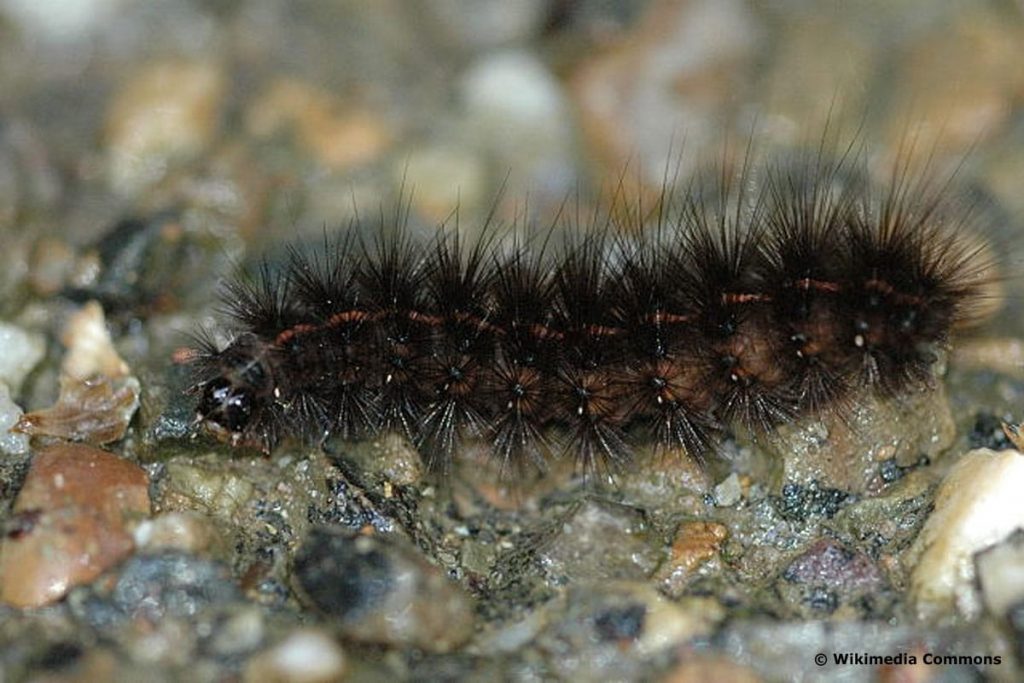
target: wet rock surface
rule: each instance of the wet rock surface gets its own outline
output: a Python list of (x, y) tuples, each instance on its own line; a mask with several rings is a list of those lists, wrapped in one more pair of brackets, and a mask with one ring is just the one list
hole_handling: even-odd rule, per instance
[[(563, 585), (577, 581), (592, 581), (608, 579), (643, 579), (652, 573), (662, 557), (662, 552), (649, 531), (649, 523), (641, 511), (630, 507), (598, 500), (588, 500), (566, 513), (562, 520), (561, 529), (544, 543), (546, 547), (540, 550), (538, 558), (551, 584)], [(597, 556), (593, 551), (598, 539), (608, 539), (608, 552)]]
[[(577, 0), (284, 3), (268, 0), (190, 3), (95, 0), (54, 5), (0, 1), (0, 634), (0, 679), (7, 681), (529, 681), (1020, 680), (1024, 653), (1019, 462), (1001, 426), (1024, 406), (1024, 329), (1018, 278), (1004, 280), (1006, 310), (968, 339), (955, 338), (930, 387), (903, 397), (856, 396), (842, 415), (796, 421), (768, 435), (731, 434), (705, 463), (645, 453), (612, 478), (581, 478), (567, 459), (553, 461), (547, 473), (502, 471), (483, 444), (468, 444), (445, 475), (429, 469), (434, 459), (395, 434), (359, 442), (281, 443), (272, 453), (221, 444), (196, 430), (185, 361), (198, 328), (224, 342), (214, 292), (242, 266), (281, 263), (296, 238), (315, 249), (327, 231), (401, 200), (414, 232), (442, 223), (470, 232), (529, 219), (546, 226), (558, 212), (607, 202), (611, 186), (655, 208), (663, 179), (717, 160), (737, 162), (753, 129), (761, 152), (821, 144), (822, 130), (856, 130), (880, 178), (902, 156), (958, 169), (972, 204), (995, 226), (997, 251), (1019, 264), (1024, 157), (1019, 56), (1024, 14), (1012, 3), (765, 3), (748, 0)], [(43, 425), (28, 435), (7, 429), (28, 414)], [(889, 662), (839, 661), (843, 653), (891, 657)]]
[[(885, 400), (872, 396), (858, 397), (852, 410), (820, 420), (804, 420), (783, 427), (776, 438), (769, 440), (768, 448), (775, 453), (781, 466), (777, 475), (783, 495), (794, 486), (810, 486), (855, 493), (879, 489), (899, 474), (899, 468), (909, 467), (924, 458), (932, 458), (949, 447), (955, 437), (955, 429), (944, 389), (937, 386), (934, 391), (917, 391), (895, 399)], [(820, 501), (824, 509), (832, 505), (822, 497)]]

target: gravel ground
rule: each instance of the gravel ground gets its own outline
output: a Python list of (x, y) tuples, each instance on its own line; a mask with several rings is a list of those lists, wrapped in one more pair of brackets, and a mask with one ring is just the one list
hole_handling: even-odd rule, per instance
[[(721, 0), (358, 0), (286, 2), (271, 0), (0, 0), (0, 524), (0, 681), (101, 681), (570, 680), (574, 681), (1019, 680), (1024, 676), (1024, 457), (1013, 451), (1000, 425), (1021, 419), (1024, 361), (1017, 235), (1024, 217), (1024, 5), (1009, 0), (834, 3)], [(569, 196), (598, 204), (616, 182), (637, 197), (656, 192), (669, 166), (682, 176), (752, 137), (766, 153), (816, 143), (825, 129), (855, 131), (875, 172), (903, 155), (959, 167), (957, 182), (976, 204), (1006, 265), (1003, 310), (954, 344), (933, 390), (891, 400), (865, 396), (842, 421), (802, 420), (766, 438), (731, 437), (708, 464), (648, 458), (610, 482), (581, 480), (569, 465), (513, 483), (503, 478), (483, 446), (466, 446), (446, 479), (425, 471), (426, 458), (397, 436), (311, 447), (289, 441), (267, 455), (195, 435), (181, 354), (196, 327), (216, 329), (218, 281), (265, 257), (275, 264), (288, 246), (402, 198), (409, 202), (413, 227), (437, 225), (458, 205), (460, 225), (470, 232), (492, 211), (499, 221), (552, 216)], [(8, 431), (20, 419), (34, 436)]]

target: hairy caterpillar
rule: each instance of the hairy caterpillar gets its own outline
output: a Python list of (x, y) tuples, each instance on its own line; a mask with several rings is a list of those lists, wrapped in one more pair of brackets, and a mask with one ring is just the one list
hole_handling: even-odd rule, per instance
[(193, 357), (198, 418), (216, 431), (269, 448), (284, 435), (359, 437), (390, 429), (406, 434), (435, 468), (446, 468), (461, 438), (485, 438), (503, 464), (543, 463), (548, 455), (570, 453), (585, 471), (627, 462), (636, 443), (652, 442), (657, 450), (682, 450), (698, 459), (713, 450), (722, 430), (736, 422), (759, 433), (803, 414), (839, 411), (860, 390), (897, 394), (930, 382), (937, 349), (947, 345), (952, 331), (969, 322), (994, 273), (988, 247), (972, 228), (972, 210), (931, 173), (914, 174), (901, 162), (884, 188), (869, 183), (850, 153), (834, 158), (820, 151), (805, 158), (744, 162), (735, 179), (726, 170), (698, 177), (681, 188), (666, 188), (649, 213), (636, 201), (630, 211), (613, 210), (586, 218), (564, 214), (553, 229), (517, 239), (509, 249), (492, 229), (474, 243), (443, 227), (424, 244), (409, 237), (401, 211), (367, 230), (357, 224), (312, 256), (293, 249), (286, 272), (228, 284), (225, 297), (233, 341), (223, 348), (200, 336)]

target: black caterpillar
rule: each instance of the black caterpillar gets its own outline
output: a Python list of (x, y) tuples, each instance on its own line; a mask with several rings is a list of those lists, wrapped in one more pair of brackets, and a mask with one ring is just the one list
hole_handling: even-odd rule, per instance
[(648, 214), (639, 203), (585, 219), (564, 215), (550, 231), (536, 231), (504, 249), (493, 227), (472, 243), (443, 227), (425, 244), (410, 238), (402, 212), (365, 232), (359, 224), (312, 256), (293, 250), (286, 272), (228, 284), (224, 301), (235, 326), (226, 348), (200, 338), (192, 354), (199, 419), (214, 429), (270, 449), (283, 435), (354, 438), (394, 429), (408, 436), (435, 468), (446, 468), (461, 438), (485, 438), (502, 464), (543, 463), (548, 456), (572, 453), (583, 470), (623, 464), (640, 442), (652, 442), (658, 451), (681, 450), (699, 459), (714, 449), (723, 429), (738, 423), (758, 433), (799, 415), (841, 410), (861, 390), (897, 395), (930, 382), (937, 350), (947, 345), (952, 330), (968, 322), (993, 275), (988, 246), (971, 228), (972, 211), (931, 174), (914, 175), (901, 163), (883, 189), (863, 181), (859, 162), (818, 154), (804, 161), (744, 162), (735, 180), (725, 171), (698, 178), (682, 189), (666, 190)]

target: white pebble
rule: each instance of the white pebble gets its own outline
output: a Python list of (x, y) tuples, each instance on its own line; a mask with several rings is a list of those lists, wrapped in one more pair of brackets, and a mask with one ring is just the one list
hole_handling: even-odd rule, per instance
[(45, 353), (45, 340), (42, 335), (30, 332), (10, 323), (0, 322), (0, 376), (0, 382), (6, 383), (13, 393), (18, 393), (25, 378), (43, 357)]
[(27, 452), (29, 447), (29, 435), (9, 432), (12, 426), (17, 423), (22, 414), (21, 408), (11, 400), (10, 393), (6, 384), (0, 381), (0, 452), (15, 455)]
[(716, 504), (721, 507), (729, 507), (739, 502), (742, 496), (742, 489), (738, 475), (734, 472), (715, 487), (714, 492)]
[[(536, 56), (524, 51), (505, 51), (487, 55), (471, 67), (462, 79), (461, 92), (465, 115), (465, 130), (483, 146), (491, 148), (512, 171), (525, 177), (526, 181), (558, 193), (571, 189), (574, 178), (571, 171), (571, 142), (573, 138), (567, 99), (558, 80)], [(516, 178), (509, 179), (514, 188)]]
[(84, 38), (109, 20), (123, 3), (119, 0), (51, 0), (45, 3), (38, 0), (0, 0), (0, 12), (13, 18), (22, 30), (35, 36), (39, 36), (49, 41), (62, 42)]
[(130, 370), (127, 364), (117, 353), (107, 327), (103, 310), (100, 304), (95, 301), (89, 301), (78, 311), (70, 317), (65, 328), (62, 341), (68, 350), (62, 363), (62, 374), (77, 381), (85, 381), (98, 375), (114, 379), (119, 379), (130, 374)]
[(974, 587), (975, 575), (974, 554), (1001, 541), (1024, 523), (1024, 454), (1014, 450), (996, 452), (986, 449), (978, 449), (968, 453), (952, 468), (937, 493), (934, 509), (907, 557), (918, 558), (911, 577), (911, 594), (922, 617), (935, 616), (956, 608), (966, 617), (973, 618), (979, 614), (982, 605)]
[(250, 651), (259, 646), (265, 635), (265, 628), (263, 616), (258, 608), (251, 606), (243, 609), (219, 626), (211, 644), (213, 651), (221, 655), (227, 655)]
[(311, 629), (305, 629), (294, 632), (270, 650), (252, 659), (247, 667), (245, 679), (248, 683), (269, 683), (273, 682), (304, 683), (326, 683), (339, 680), (345, 672), (346, 664), (344, 654), (339, 645), (329, 636), (319, 631)]

